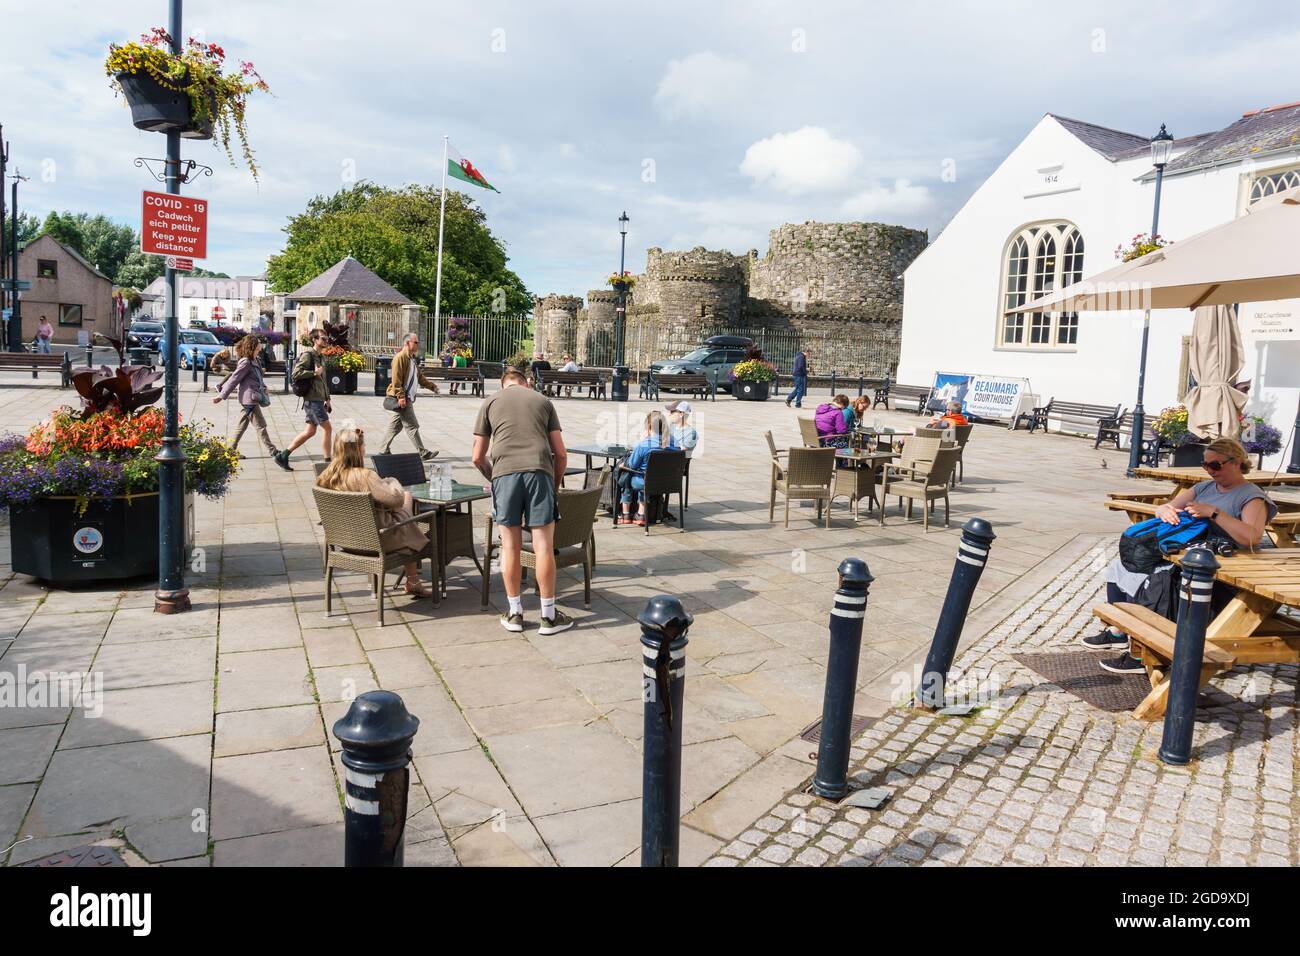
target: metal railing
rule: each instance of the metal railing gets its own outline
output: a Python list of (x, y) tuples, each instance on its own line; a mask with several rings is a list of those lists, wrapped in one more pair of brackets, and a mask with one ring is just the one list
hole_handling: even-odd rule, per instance
[(520, 351), (531, 352), (533, 347), (533, 320), (531, 315), (470, 315), (440, 316), (436, 322), (432, 315), (426, 315), (424, 342), (426, 354), (434, 359), (443, 353), (452, 323), (462, 324), (467, 332), (476, 362), (505, 362)]

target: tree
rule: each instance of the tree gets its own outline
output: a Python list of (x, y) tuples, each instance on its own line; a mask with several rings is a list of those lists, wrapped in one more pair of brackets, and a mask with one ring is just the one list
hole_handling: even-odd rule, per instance
[(77, 218), (71, 213), (61, 214), (56, 211), (51, 211), (47, 216), (42, 226), (41, 233), (49, 236), (56, 241), (73, 249), (79, 254), (85, 255), (84, 241)]
[[(439, 190), (413, 184), (397, 190), (364, 181), (330, 196), (316, 196), (302, 213), (291, 218), (285, 230), (288, 237), (284, 251), (268, 260), (267, 276), (274, 291), (289, 293), (350, 254), (409, 298), (433, 310), (437, 275)], [(486, 226), (486, 214), (462, 193), (448, 191), (446, 208), (441, 302), (443, 312), (528, 312), (533, 300), (520, 278), (508, 268), (504, 244)]]
[[(40, 234), (41, 230), (41, 220), (33, 214), (20, 212), (18, 219), (18, 244), (20, 248)], [(12, 254), (11, 240), (13, 236), (14, 220), (13, 215), (8, 215), (4, 223), (4, 247), (7, 256)]]
[(102, 214), (91, 217), (82, 212), (77, 218), (83, 244), (83, 256), (112, 281), (119, 284), (119, 273), (124, 262), (139, 245), (138, 235), (130, 225), (115, 224)]

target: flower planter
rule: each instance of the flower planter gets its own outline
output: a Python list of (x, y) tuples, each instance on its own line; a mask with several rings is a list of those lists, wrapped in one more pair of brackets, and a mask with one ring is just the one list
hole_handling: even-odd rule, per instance
[(766, 401), (769, 395), (770, 382), (764, 381), (759, 382), (753, 381), (735, 381), (732, 387), (732, 393), (736, 399), (746, 401)]
[(192, 123), (192, 106), (189, 96), (184, 90), (165, 87), (150, 74), (141, 72), (133, 74), (119, 73), (116, 78), (131, 109), (133, 125), (140, 130), (159, 132), (179, 131), (182, 138), (211, 139), (213, 134), (211, 122)]
[(325, 376), (329, 394), (354, 394), (357, 388), (357, 372), (345, 372), (334, 365), (327, 365)]
[[(26, 505), (10, 505), (12, 569), (57, 586), (76, 585), (157, 575), (159, 508), (157, 492), (107, 499), (92, 499), (80, 514), (76, 497), (44, 497)], [(186, 552), (193, 548), (193, 494), (186, 494), (184, 503)]]
[(1189, 442), (1175, 447), (1171, 453), (1171, 467), (1193, 467), (1198, 466), (1202, 463), (1205, 444), (1197, 442)]

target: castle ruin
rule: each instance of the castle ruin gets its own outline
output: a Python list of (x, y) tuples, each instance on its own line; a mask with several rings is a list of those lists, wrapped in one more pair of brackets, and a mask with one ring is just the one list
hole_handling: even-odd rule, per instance
[[(761, 258), (755, 249), (744, 256), (697, 247), (687, 252), (648, 248), (646, 265), (627, 301), (625, 357), (634, 369), (690, 351), (711, 335), (730, 333), (752, 336), (779, 367), (788, 370), (794, 351), (803, 347), (815, 372), (876, 376), (893, 374), (899, 353), (903, 292), (902, 273), (928, 243), (926, 232), (882, 223), (822, 223), (786, 224), (770, 232), (768, 252)], [(589, 290), (585, 309), (580, 297), (551, 294), (535, 300), (535, 346), (554, 358), (568, 351), (583, 365), (610, 365), (617, 295), (610, 289)]]

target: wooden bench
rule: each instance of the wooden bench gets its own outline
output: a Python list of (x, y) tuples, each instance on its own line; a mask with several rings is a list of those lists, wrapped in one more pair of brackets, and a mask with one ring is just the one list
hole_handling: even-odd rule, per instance
[(0, 352), (0, 370), (12, 369), (25, 370), (30, 369), (32, 379), (38, 379), (38, 370), (59, 370), (61, 378), (61, 387), (71, 387), (71, 361), (67, 352), (46, 354), (22, 352), (16, 353)]
[(1031, 434), (1040, 426), (1047, 432), (1049, 419), (1056, 419), (1061, 422), (1086, 426), (1089, 431), (1097, 430), (1099, 443), (1103, 422), (1120, 420), (1121, 416), (1121, 405), (1102, 405), (1079, 402), (1060, 401), (1052, 397), (1046, 405), (1035, 407), (1031, 411), (1020, 414), (1014, 421), (1011, 430), (1015, 430), (1025, 421)]
[[(1117, 450), (1121, 448), (1121, 439), (1125, 437), (1131, 438), (1133, 429), (1131, 412), (1125, 410), (1119, 416), (1099, 419), (1093, 448), (1098, 448), (1103, 441), (1112, 442)], [(1161, 450), (1161, 438), (1150, 428), (1149, 420), (1144, 422), (1141, 455), (1142, 461), (1158, 467)]]
[[(1099, 605), (1093, 609), (1093, 614), (1104, 623), (1125, 632), (1131, 640), (1133, 653), (1140, 657), (1147, 671), (1152, 691), (1132, 713), (1134, 719), (1153, 720), (1164, 714), (1169, 687), (1168, 677), (1174, 654), (1176, 624), (1146, 607), (1129, 603)], [(1204, 650), (1198, 687), (1202, 687), (1217, 674), (1231, 669), (1236, 664), (1236, 656), (1207, 640)]]
[(932, 390), (930, 386), (914, 386), (898, 384), (889, 385), (887, 396), (894, 399), (894, 407), (897, 411), (899, 401), (915, 402), (917, 415), (926, 411)]
[(694, 373), (658, 374), (651, 373), (641, 382), (640, 395), (647, 400), (658, 401), (660, 389), (669, 390), (690, 394), (716, 401), (716, 389), (710, 377), (703, 374)]
[(537, 386), (539, 390), (549, 395), (558, 395), (558, 390), (562, 387), (568, 388), (570, 395), (574, 387), (587, 388), (589, 398), (606, 398), (610, 377), (597, 370), (589, 369), (575, 372), (568, 372), (553, 370), (539, 370)]
[(479, 367), (446, 367), (439, 365), (426, 364), (421, 368), (426, 378), (436, 381), (443, 381), (459, 385), (466, 384), (471, 385), (471, 394), (475, 396), (483, 396), (483, 376)]

